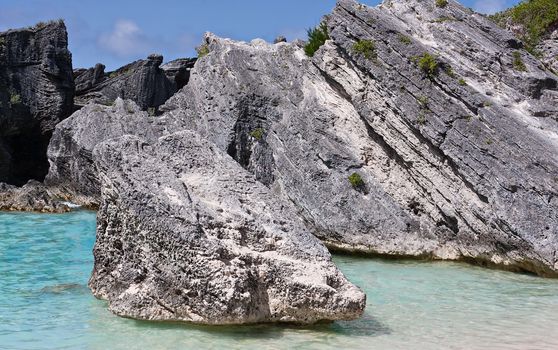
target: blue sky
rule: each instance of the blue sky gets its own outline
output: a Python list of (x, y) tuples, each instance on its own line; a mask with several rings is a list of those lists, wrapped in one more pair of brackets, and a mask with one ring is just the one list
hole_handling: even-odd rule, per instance
[[(305, 38), (306, 28), (316, 25), (322, 16), (330, 12), (335, 4), (335, 0), (163, 0), (137, 0), (0, 0), (0, 32), (7, 29), (29, 26), (39, 21), (63, 18), (68, 26), (70, 46), (74, 67), (89, 67), (99, 62), (104, 63), (109, 71), (137, 59), (144, 58), (150, 53), (155, 52), (163, 54), (166, 61), (180, 57), (189, 57), (195, 55), (194, 48), (200, 43), (204, 31), (210, 31), (222, 36), (242, 40), (250, 40), (257, 37), (271, 41), (278, 35), (284, 35), (290, 40), (298, 37)], [(520, 0), (462, 0), (463, 4), (480, 12), (488, 13), (503, 9), (516, 3)], [(367, 5), (376, 5), (380, 0), (363, 0)]]

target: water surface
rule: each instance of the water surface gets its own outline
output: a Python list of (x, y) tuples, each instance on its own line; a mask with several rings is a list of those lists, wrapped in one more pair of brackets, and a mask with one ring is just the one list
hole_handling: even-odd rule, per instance
[(336, 255), (335, 261), (352, 282), (362, 287), (369, 297), (365, 316), (359, 321), (334, 323), (308, 327), (262, 325), (242, 327), (203, 327), (179, 324), (141, 322), (117, 317), (106, 310), (106, 304), (92, 297), (86, 285), (92, 266), (92, 250), (95, 232), (95, 214), (82, 211), (63, 215), (0, 214), (0, 349), (261, 349), (457, 349), (558, 349), (558, 281), (499, 271), (483, 269), (456, 263), (436, 263), (374, 260)]

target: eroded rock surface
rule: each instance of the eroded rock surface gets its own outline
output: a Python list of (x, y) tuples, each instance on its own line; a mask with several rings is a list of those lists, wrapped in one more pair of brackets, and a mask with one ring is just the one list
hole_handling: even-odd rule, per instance
[(12, 186), (4, 183), (0, 183), (0, 211), (29, 211), (47, 213), (63, 213), (72, 210), (52, 189), (45, 186), (41, 183), (37, 181), (32, 180), (21, 187)]
[(59, 20), (47, 23), (41, 23), (33, 27), (0, 33), (0, 181), (21, 186), (31, 179), (43, 180), (48, 170), (46, 151), (51, 134), (56, 124), (71, 114), (73, 107), (74, 86), (72, 74), (71, 55), (67, 48), (68, 42), (65, 24)]
[[(74, 72), (76, 84), (76, 104), (78, 109), (91, 101), (107, 105), (111, 105), (118, 97), (132, 100), (143, 110), (160, 106), (178, 90), (174, 77), (169, 78), (161, 66), (163, 59), (162, 55), (152, 54), (146, 59), (131, 63), (113, 72), (105, 73), (105, 65), (97, 64), (94, 68), (77, 70)], [(187, 79), (186, 68), (176, 62), (176, 75), (183, 74), (179, 77)]]
[[(281, 43), (273, 46), (257, 39), (250, 44), (207, 36), (210, 53), (198, 61), (187, 87), (168, 101), (162, 110), (218, 145), (267, 186), (295, 204), (310, 229), (333, 248), (393, 255), (430, 256), (435, 258), (468, 260), (549, 275), (558, 274), (558, 196), (557, 76), (542, 68), (538, 60), (525, 51), (514, 37), (485, 18), (452, 1), (442, 9), (432, 1), (387, 1), (375, 9), (347, 0), (341, 0), (326, 21), (331, 39), (309, 60), (297, 46)], [(434, 57), (438, 65), (430, 77), (418, 64), (427, 52)], [(367, 40), (373, 42), (373, 52), (357, 51), (355, 43)], [(366, 184), (355, 189), (347, 179), (356, 172)], [(518, 55), (526, 69), (518, 69), (516, 61)]]
[(89, 284), (96, 297), (108, 300), (111, 310), (119, 315), (141, 319), (186, 321), (205, 324), (238, 324), (275, 321), (311, 323), (321, 320), (354, 319), (363, 312), (365, 297), (360, 290), (348, 282), (331, 261), (328, 251), (304, 226), (296, 216), (292, 206), (279, 200), (270, 191), (223, 152), (194, 133), (185, 131), (152, 142), (128, 135), (117, 141), (104, 143), (96, 148), (94, 156), (102, 184), (102, 202), (98, 215), (97, 239), (94, 250), (95, 260), (94, 270)]

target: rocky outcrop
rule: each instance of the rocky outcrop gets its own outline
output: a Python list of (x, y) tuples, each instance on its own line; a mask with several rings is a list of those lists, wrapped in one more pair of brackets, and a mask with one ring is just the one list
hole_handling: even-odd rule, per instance
[(97, 239), (94, 250), (95, 266), (89, 285), (95, 295), (108, 301), (110, 309), (118, 315), (140, 319), (191, 322), (205, 324), (240, 324), (260, 322), (291, 322), (310, 323), (322, 320), (352, 319), (360, 316), (364, 307), (365, 295), (348, 281), (331, 262), (329, 253), (321, 243), (308, 232), (301, 221), (297, 219), (292, 206), (277, 199), (270, 191), (223, 152), (194, 133), (185, 131), (151, 141), (128, 135), (117, 141), (104, 143), (96, 148), (94, 157), (102, 184), (102, 203), (98, 215)]
[(50, 164), (50, 169), (44, 183), (57, 189), (73, 202), (90, 207), (97, 207), (100, 200), (100, 186), (96, 170), (93, 163), (93, 150), (99, 144), (107, 140), (120, 137), (127, 134), (141, 136), (148, 139), (154, 139), (170, 132), (166, 130), (177, 131), (172, 126), (174, 122), (161, 118), (153, 118), (139, 108), (133, 101), (117, 98), (112, 107), (99, 104), (88, 104), (69, 118), (57, 125), (48, 149), (48, 156)]
[(333, 13), (325, 18), (331, 39), (309, 60), (297, 46), (281, 43), (273, 46), (258, 40), (248, 44), (207, 36), (209, 54), (198, 61), (186, 88), (169, 100), (162, 110), (210, 140), (285, 199), (294, 203), (314, 234), (336, 249), (400, 256), (415, 256), (465, 260), (546, 275), (558, 275), (558, 208), (557, 109), (557, 76), (540, 68), (537, 60), (522, 49), (518, 40), (483, 17), (451, 1), (445, 8), (437, 7), (434, 1), (387, 1), (375, 9), (348, 0), (339, 1)]
[(161, 68), (169, 80), (174, 83), (175, 89), (178, 90), (182, 89), (186, 85), (187, 85), (190, 78), (190, 73), (194, 66), (198, 58), (183, 58), (181, 59), (177, 59), (164, 64)]
[(48, 170), (46, 150), (52, 131), (56, 124), (71, 114), (73, 107), (74, 85), (72, 75), (71, 55), (67, 48), (68, 42), (65, 24), (60, 21), (38, 24), (34, 27), (9, 31), (0, 33), (0, 181), (16, 185), (23, 185), (30, 179), (43, 180)]
[(162, 104), (180, 88), (188, 83), (189, 71), (196, 60), (185, 59), (173, 61), (161, 66), (163, 59), (161, 55), (152, 54), (145, 60), (139, 60), (120, 68), (114, 72), (104, 73), (105, 66), (99, 63), (93, 68), (76, 70), (74, 74), (76, 83), (76, 104), (79, 109), (91, 101), (102, 104), (111, 105), (118, 97), (134, 101), (142, 110), (155, 109)]
[(29, 211), (47, 213), (63, 213), (71, 210), (70, 206), (59, 198), (53, 189), (47, 187), (37, 181), (31, 180), (22, 187), (18, 187), (0, 183), (0, 211)]

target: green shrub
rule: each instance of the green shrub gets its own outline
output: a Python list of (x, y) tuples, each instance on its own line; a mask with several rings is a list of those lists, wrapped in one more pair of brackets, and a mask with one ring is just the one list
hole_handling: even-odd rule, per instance
[(304, 46), (304, 50), (307, 56), (313, 57), (315, 53), (329, 38), (328, 30), (326, 25), (323, 23), (316, 27), (308, 29), (307, 33), (308, 35), (308, 43)]
[(420, 103), (421, 108), (425, 109), (429, 107), (428, 106), (429, 100), (427, 96), (420, 96), (418, 99), (419, 105)]
[(404, 44), (407, 45), (411, 44), (412, 43), (411, 39), (407, 36), (402, 34), (399, 34), (398, 37), (399, 41)]
[(420, 113), (418, 117), (417, 118), (417, 123), (420, 125), (425, 125), (426, 123), (426, 117), (424, 113)]
[(154, 107), (149, 107), (147, 110), (148, 115), (152, 117), (155, 116), (156, 112), (156, 108)]
[(436, 0), (436, 6), (442, 8), (446, 7), (448, 4), (448, 0)]
[(554, 0), (526, 0), (512, 8), (491, 16), (494, 21), (502, 27), (506, 27), (510, 19), (513, 24), (520, 25), (525, 29), (525, 33), (521, 38), (526, 44), (528, 50), (533, 53), (536, 53), (534, 49), (542, 39), (553, 30), (558, 22), (558, 1)]
[(11, 93), (10, 96), (10, 104), (13, 105), (17, 105), (21, 103), (21, 97), (20, 95), (15, 93)]
[(264, 134), (264, 130), (262, 128), (258, 128), (254, 130), (249, 134), (255, 139), (258, 140), (258, 141), (262, 139)]
[(513, 54), (513, 66), (515, 70), (520, 71), (525, 71), (528, 69), (527, 68), (521, 57), (521, 52), (517, 51), (514, 51)]
[(460, 84), (458, 85), (465, 86), (467, 85), (466, 81), (462, 78), (460, 78), (458, 82)]
[(364, 180), (362, 178), (358, 173), (352, 173), (348, 178), (349, 181), (353, 188), (358, 190), (362, 190), (365, 186)]
[(199, 59), (200, 58), (207, 56), (210, 52), (208, 44), (203, 44), (195, 48)]
[(455, 79), (456, 77), (455, 73), (454, 72), (452, 67), (448, 65), (447, 65), (445, 69), (446, 74), (450, 77)]
[(358, 40), (353, 46), (353, 51), (354, 51), (361, 54), (366, 58), (370, 60), (372, 59), (376, 59), (377, 58), (376, 47), (374, 42), (370, 40)]
[(435, 57), (435, 56), (432, 55), (428, 53), (424, 53), (423, 55), (418, 58), (418, 65), (421, 70), (426, 75), (430, 78), (432, 78), (437, 75), (438, 71), (439, 65)]

